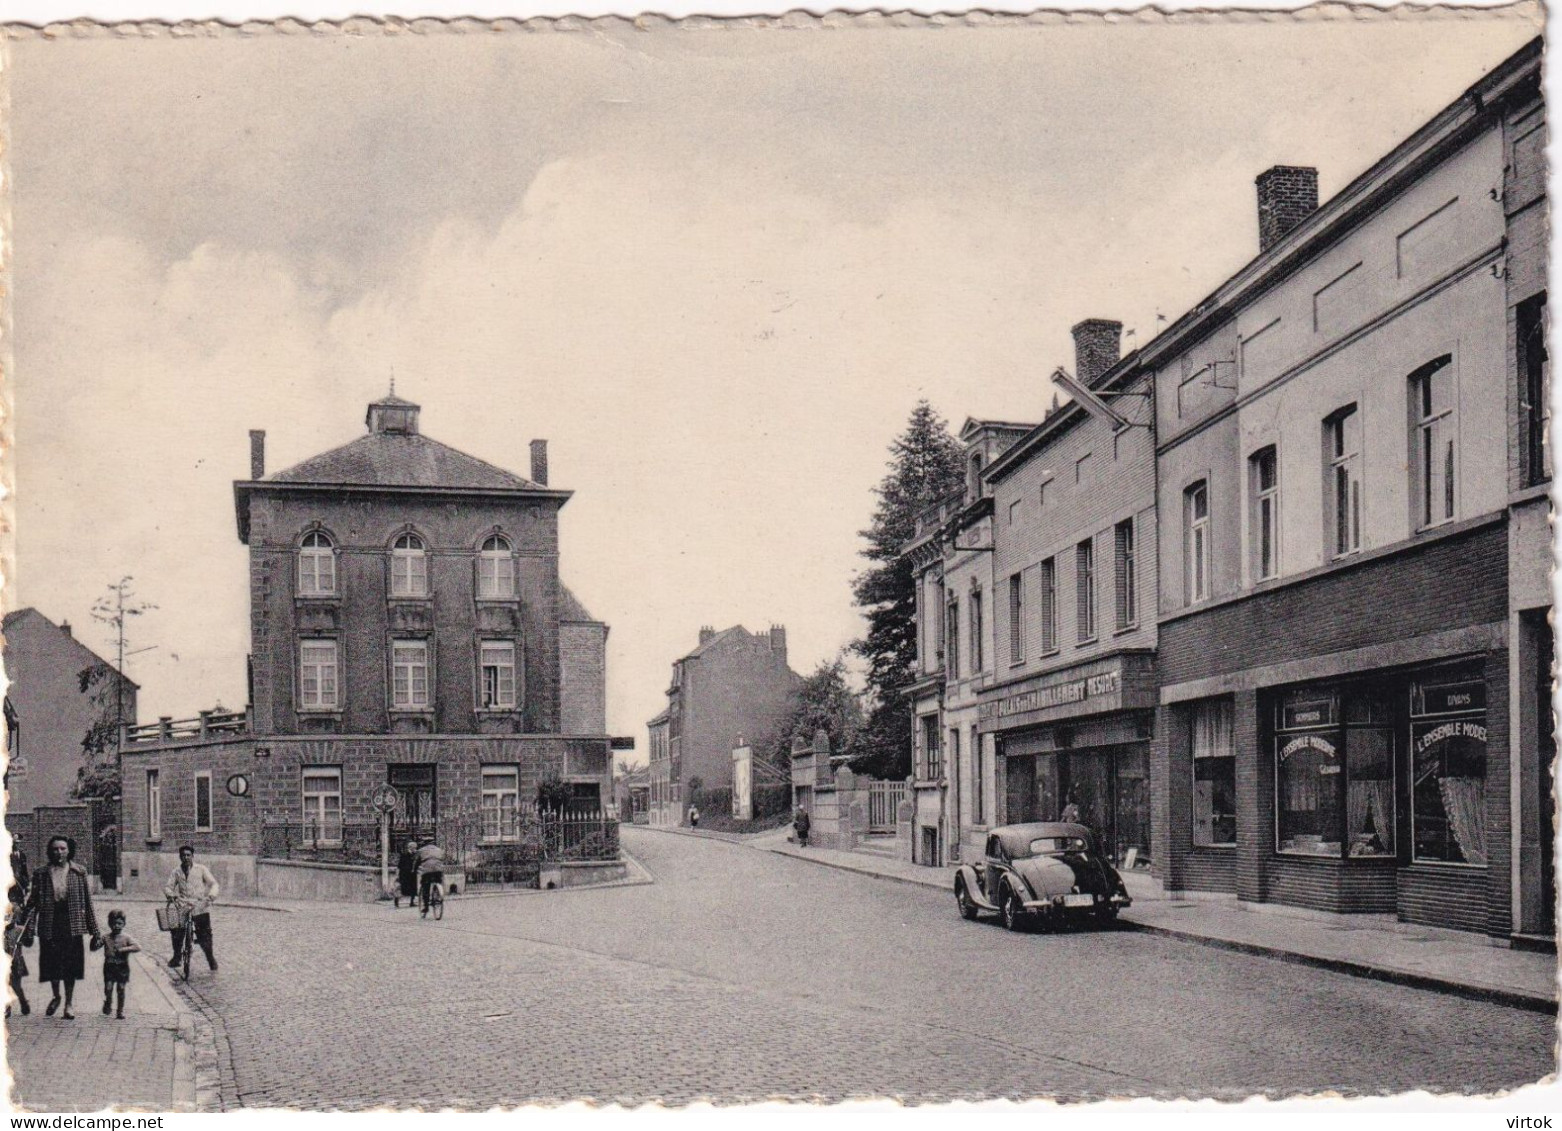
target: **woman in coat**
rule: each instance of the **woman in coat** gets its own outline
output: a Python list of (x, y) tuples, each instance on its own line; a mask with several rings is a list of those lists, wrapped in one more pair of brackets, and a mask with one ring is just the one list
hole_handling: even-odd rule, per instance
[(398, 891), (394, 898), (394, 906), (399, 908), (401, 898), (408, 898), (409, 907), (416, 905), (418, 886), (417, 870), (418, 858), (418, 847), (416, 841), (408, 840), (398, 856), (397, 869)]
[(50, 839), (47, 849), (48, 863), (34, 871), (26, 905), (36, 916), (36, 933), (39, 943), (39, 982), (49, 982), (54, 996), (45, 1011), (52, 1017), (62, 1004), (60, 982), (64, 982), (63, 1019), (73, 1021), (72, 1003), (75, 983), (84, 977), (85, 957), (82, 937), (89, 935), (96, 941), (102, 938), (95, 916), (85, 869), (74, 861), (75, 843), (69, 837), (57, 836)]
[(807, 811), (803, 806), (799, 805), (796, 810), (793, 822), (795, 834), (800, 847), (807, 847), (811, 824), (811, 820)]

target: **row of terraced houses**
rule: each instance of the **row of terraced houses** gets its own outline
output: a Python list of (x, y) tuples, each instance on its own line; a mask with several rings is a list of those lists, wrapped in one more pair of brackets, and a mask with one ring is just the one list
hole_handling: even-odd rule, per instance
[(1545, 349), (1545, 125), (1538, 40), (1518, 52), (1321, 207), (1315, 169), (1277, 166), (1257, 177), (1258, 256), (1141, 348), (1121, 357), (1119, 324), (1094, 318), (1075, 326), (1075, 378), (1086, 391), (1035, 424), (969, 419), (959, 434), (969, 465), (963, 490), (927, 509), (907, 550), (918, 576), (919, 673), (914, 686), (914, 858), (929, 865), (972, 858), (992, 825), (1079, 813), (1124, 869), (1147, 870), (1169, 890), (1342, 913), (1374, 913), (1526, 943), (1553, 935), (1553, 867), (1548, 371)]

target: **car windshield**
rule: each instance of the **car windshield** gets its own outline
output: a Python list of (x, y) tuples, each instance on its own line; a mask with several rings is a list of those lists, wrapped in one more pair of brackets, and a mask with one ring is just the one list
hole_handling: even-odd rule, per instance
[(1032, 839), (1029, 844), (1027, 854), (1029, 856), (1048, 855), (1076, 851), (1086, 851), (1088, 846), (1084, 838), (1073, 836), (1046, 836)]

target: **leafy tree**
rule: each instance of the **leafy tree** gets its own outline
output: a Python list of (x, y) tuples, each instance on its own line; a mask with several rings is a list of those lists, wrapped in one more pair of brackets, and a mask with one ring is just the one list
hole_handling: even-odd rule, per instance
[(870, 709), (850, 766), (856, 771), (884, 778), (902, 778), (910, 774), (912, 731), (904, 690), (915, 676), (916, 642), (915, 581), (910, 563), (901, 554), (914, 535), (917, 513), (955, 491), (962, 481), (962, 452), (946, 423), (924, 398), (913, 409), (905, 431), (891, 444), (888, 473), (876, 491), (879, 501), (869, 528), (861, 533), (868, 543), (862, 554), (873, 564), (853, 581), (854, 599), (868, 620), (868, 633), (852, 647), (869, 662), (866, 679)]
[(810, 742), (817, 729), (823, 728), (829, 736), (833, 754), (854, 754), (865, 722), (860, 696), (848, 685), (844, 658), (838, 657), (831, 661), (824, 661), (799, 685), (797, 704), (791, 717), (779, 734), (769, 754), (768, 761), (784, 772), (790, 768), (791, 742), (796, 735)]
[(93, 797), (114, 798), (120, 794), (120, 778), (116, 755), (118, 745), (119, 713), (122, 709), (120, 687), (111, 666), (99, 660), (77, 673), (79, 692), (86, 696), (97, 716), (89, 726), (81, 742), (83, 762), (70, 793), (71, 799), (80, 800)]
[(571, 787), (555, 774), (540, 781), (537, 790), (537, 803), (539, 810), (546, 812), (559, 812), (567, 809), (572, 795)]

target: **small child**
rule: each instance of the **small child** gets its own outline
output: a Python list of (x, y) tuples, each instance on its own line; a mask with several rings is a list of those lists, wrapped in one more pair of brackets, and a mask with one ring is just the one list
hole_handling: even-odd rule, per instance
[[(4, 937), (5, 949), (10, 956), (9, 985), (15, 994), (23, 1017), (30, 1014), (30, 1004), (25, 994), (23, 980), (30, 972), (24, 956), (24, 940), (26, 933), (24, 918), (25, 895), (20, 884), (12, 884), (8, 891), (8, 905)], [(7, 1003), (4, 1016), (9, 1017), (11, 1013), (11, 1006)]]
[(105, 996), (101, 1012), (107, 1017), (117, 989), (117, 1019), (124, 1019), (124, 1001), (130, 973), (129, 955), (141, 949), (134, 939), (124, 930), (127, 920), (124, 911), (116, 909), (111, 911), (108, 917), (109, 933), (103, 940), (104, 955), (103, 978)]

